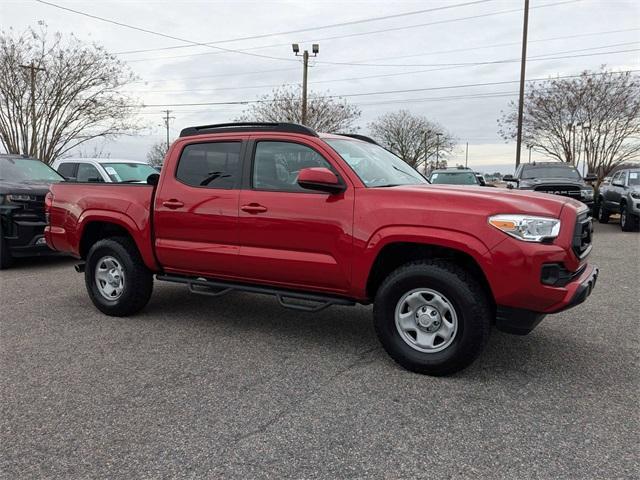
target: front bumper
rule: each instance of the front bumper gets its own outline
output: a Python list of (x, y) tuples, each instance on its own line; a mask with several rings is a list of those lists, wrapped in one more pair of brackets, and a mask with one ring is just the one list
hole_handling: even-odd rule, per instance
[(496, 328), (504, 332), (521, 335), (525, 335), (531, 332), (544, 318), (547, 313), (555, 313), (572, 308), (584, 302), (592, 292), (596, 284), (599, 272), (598, 268), (590, 265), (577, 281), (572, 284), (564, 301), (562, 302), (553, 310), (545, 312), (538, 312), (530, 310), (514, 308), (506, 306), (498, 306), (496, 310)]
[(46, 223), (35, 219), (23, 219), (19, 218), (5, 217), (3, 220), (3, 235), (12, 257), (20, 257), (50, 255), (56, 253), (47, 246), (44, 235), (44, 230)]

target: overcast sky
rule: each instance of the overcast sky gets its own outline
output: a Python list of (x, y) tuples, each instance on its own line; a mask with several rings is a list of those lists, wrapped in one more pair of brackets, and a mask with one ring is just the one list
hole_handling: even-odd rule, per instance
[[(142, 80), (127, 89), (147, 105), (181, 104), (254, 100), (278, 85), (301, 82), (302, 64), (293, 55), (290, 44), (295, 42), (310, 49), (312, 43), (320, 43), (320, 53), (309, 72), (310, 90), (344, 96), (361, 108), (360, 131), (367, 134), (367, 124), (381, 114), (403, 108), (439, 122), (459, 139), (460, 145), (450, 163), (464, 162), (464, 143), (469, 142), (469, 165), (487, 169), (502, 163), (501, 170), (508, 171), (515, 159), (515, 144), (505, 144), (497, 134), (496, 120), (510, 99), (517, 98), (524, 0), (495, 0), (476, 3), (472, 0), (366, 1), (85, 1), (50, 0), (55, 4), (122, 23), (200, 43), (218, 42), (215, 47), (245, 51), (245, 55), (197, 46), (115, 25), (30, 0), (0, 0), (0, 27), (20, 30), (44, 20), (51, 29), (103, 44), (111, 52), (126, 52), (178, 46), (182, 48), (119, 54)], [(640, 2), (631, 0), (531, 0), (527, 78), (574, 75), (586, 69), (597, 70), (603, 63), (615, 70), (640, 69)], [(144, 159), (150, 146), (165, 137), (161, 110), (170, 108), (172, 139), (184, 126), (231, 121), (247, 107), (240, 105), (210, 106), (163, 106), (144, 108), (141, 116), (149, 126), (139, 137), (121, 137), (103, 146), (113, 158)], [(423, 12), (329, 28), (325, 26), (419, 11)], [(499, 85), (455, 88), (438, 88), (472, 84), (513, 81)], [(468, 65), (475, 62), (515, 61), (485, 65)], [(479, 94), (498, 94), (506, 96), (468, 97)], [(413, 89), (422, 91), (368, 94)], [(303, 32), (281, 34), (295, 29)], [(261, 35), (265, 37), (239, 40)]]

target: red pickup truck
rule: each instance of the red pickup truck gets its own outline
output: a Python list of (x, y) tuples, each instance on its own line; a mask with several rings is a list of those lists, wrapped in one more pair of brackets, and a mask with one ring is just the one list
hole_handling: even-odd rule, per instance
[(88, 294), (97, 308), (108, 315), (122, 316), (134, 314), (148, 304), (154, 279), (182, 283), (194, 293), (216, 296), (236, 290), (275, 295), (282, 306), (303, 311), (317, 311), (331, 305), (373, 304), (374, 327), (382, 344), (391, 357), (410, 371), (442, 376), (464, 368), (479, 355), (493, 326), (512, 333), (527, 334), (547, 314), (564, 310), (584, 301), (596, 283), (598, 269), (586, 262), (591, 249), (592, 226), (587, 207), (578, 201), (552, 195), (476, 187), (434, 185), (394, 155), (364, 136), (319, 134), (299, 124), (214, 124), (184, 129), (168, 151), (161, 175), (150, 175), (147, 185), (61, 183), (53, 185), (46, 201), (48, 246), (83, 260), (75, 269), (84, 273)]

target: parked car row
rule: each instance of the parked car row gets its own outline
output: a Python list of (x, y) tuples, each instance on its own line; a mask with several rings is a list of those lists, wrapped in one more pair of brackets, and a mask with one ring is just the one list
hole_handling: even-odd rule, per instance
[(8, 268), (12, 263), (14, 258), (58, 254), (46, 245), (44, 231), (47, 221), (45, 214), (45, 197), (53, 183), (65, 181), (96, 183), (145, 183), (150, 175), (159, 173), (156, 169), (143, 162), (132, 160), (73, 158), (59, 159), (53, 163), (53, 168), (38, 160), (18, 155), (6, 155), (0, 155), (0, 269)]

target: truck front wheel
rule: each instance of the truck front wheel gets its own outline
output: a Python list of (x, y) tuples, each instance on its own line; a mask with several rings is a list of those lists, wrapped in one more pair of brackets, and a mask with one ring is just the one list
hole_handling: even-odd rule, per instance
[(468, 366), (481, 352), (488, 339), (491, 326), (490, 308), (485, 292), (469, 272), (454, 263), (444, 260), (435, 259), (410, 263), (392, 272), (379, 288), (375, 298), (374, 311), (374, 321), (377, 334), (387, 353), (399, 364), (410, 371), (437, 376), (451, 374)]
[(633, 214), (629, 213), (627, 204), (623, 203), (621, 206), (620, 217), (620, 222), (621, 230), (626, 232), (635, 231), (638, 227), (638, 217), (634, 216)]
[(134, 314), (143, 308), (149, 301), (153, 287), (153, 275), (145, 266), (133, 241), (125, 237), (115, 237), (96, 242), (88, 252), (85, 273), (85, 281), (88, 293), (95, 306), (102, 312), (111, 316), (126, 316)]

